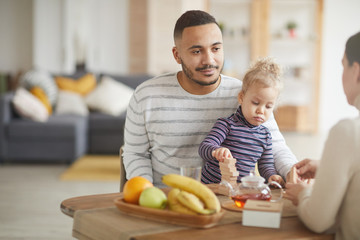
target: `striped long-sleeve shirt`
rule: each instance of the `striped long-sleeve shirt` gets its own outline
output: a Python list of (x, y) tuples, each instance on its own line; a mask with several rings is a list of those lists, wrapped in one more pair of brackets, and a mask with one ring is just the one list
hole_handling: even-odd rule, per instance
[[(176, 73), (169, 73), (149, 80), (138, 86), (128, 106), (124, 134), (124, 148), (123, 158), (127, 179), (136, 176), (143, 176), (153, 182), (155, 186), (163, 186), (160, 179), (164, 174), (180, 172), (180, 166), (187, 165), (203, 165), (203, 161), (198, 152), (199, 145), (207, 135), (216, 121), (220, 117), (226, 117), (235, 112), (238, 106), (237, 95), (241, 89), (241, 81), (221, 74), (221, 81), (217, 89), (207, 95), (193, 95), (184, 90), (178, 82)], [(286, 145), (273, 117), (266, 123), (273, 136), (273, 148), (276, 170), (285, 176), (296, 161), (295, 157)]]
[(249, 175), (250, 171), (254, 169), (257, 162), (260, 175), (267, 179), (271, 176), (277, 174), (275, 169), (272, 150), (272, 139), (270, 131), (264, 125), (254, 126), (249, 123), (242, 114), (241, 107), (238, 107), (237, 111), (228, 118), (219, 118), (216, 122), (209, 134), (200, 145), (199, 150), (199, 154), (205, 161), (204, 168), (203, 166), (201, 180), (205, 183), (219, 183), (221, 180), (221, 173), (218, 160), (212, 156), (212, 151), (220, 147), (224, 147), (229, 149), (232, 155), (236, 160), (236, 168), (239, 173), (238, 182), (240, 182), (241, 177)]

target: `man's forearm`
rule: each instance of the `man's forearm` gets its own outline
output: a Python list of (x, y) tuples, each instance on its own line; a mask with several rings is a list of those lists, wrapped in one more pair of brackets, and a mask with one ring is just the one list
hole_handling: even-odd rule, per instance
[(270, 130), (272, 137), (272, 143), (274, 159), (276, 171), (277, 171), (285, 180), (292, 167), (296, 162), (297, 164), (297, 160), (295, 156), (290, 149), (286, 144), (285, 140), (279, 129), (274, 117), (270, 118), (264, 125)]
[(142, 154), (138, 154), (130, 151), (129, 149), (130, 147), (125, 144), (124, 149), (123, 157), (123, 161), (125, 169), (126, 174), (126, 178), (129, 179), (136, 176), (141, 176), (147, 178), (149, 181), (153, 182), (152, 168), (151, 160), (149, 156), (146, 156)]
[(277, 172), (285, 179), (286, 179), (293, 165), (297, 163), (297, 160), (295, 156), (291, 151), (284, 141), (284, 142), (273, 143), (273, 150), (275, 166)]

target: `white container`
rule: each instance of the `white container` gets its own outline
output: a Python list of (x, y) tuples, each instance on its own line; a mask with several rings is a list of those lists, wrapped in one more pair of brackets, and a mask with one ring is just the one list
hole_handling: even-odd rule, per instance
[(280, 226), (282, 209), (283, 209), (283, 202), (273, 202), (258, 200), (247, 200), (244, 207), (243, 211), (243, 215), (242, 224), (245, 226), (266, 227), (267, 228), (279, 228)]

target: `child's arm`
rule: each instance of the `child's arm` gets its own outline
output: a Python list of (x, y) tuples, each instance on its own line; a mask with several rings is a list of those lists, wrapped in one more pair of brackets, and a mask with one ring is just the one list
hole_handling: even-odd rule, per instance
[(229, 127), (227, 123), (224, 119), (218, 119), (211, 130), (208, 135), (203, 141), (200, 145), (199, 148), (198, 152), (202, 159), (206, 161), (213, 161), (217, 159), (213, 154), (213, 152), (222, 147), (221, 146), (221, 145), (227, 136), (229, 132)]

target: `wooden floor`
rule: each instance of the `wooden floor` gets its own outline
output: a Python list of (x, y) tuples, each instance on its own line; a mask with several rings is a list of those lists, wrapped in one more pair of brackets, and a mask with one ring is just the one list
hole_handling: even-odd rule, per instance
[[(13, 240), (25, 239), (30, 240), (56, 240), (73, 239), (71, 235), (72, 229), (72, 219), (60, 212), (60, 204), (62, 200), (77, 196), (104, 193), (117, 192), (119, 189), (119, 182), (64, 182), (59, 180), (59, 175), (69, 166), (65, 165), (0, 165), (0, 239)], [(292, 134), (284, 134), (288, 144), (299, 160), (305, 157), (316, 158), (320, 158), (324, 140), (324, 136), (316, 136)]]

